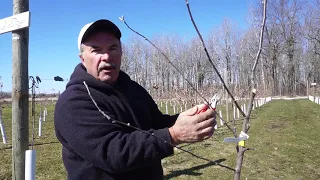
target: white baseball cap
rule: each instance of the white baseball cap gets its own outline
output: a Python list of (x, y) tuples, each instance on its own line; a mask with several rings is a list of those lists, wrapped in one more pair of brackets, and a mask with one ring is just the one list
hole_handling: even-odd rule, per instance
[(89, 23), (82, 27), (82, 28), (80, 31), (78, 38), (78, 48), (80, 52), (80, 46), (83, 41), (90, 35), (93, 33), (99, 32), (103, 31), (111, 33), (117, 38), (120, 40), (121, 36), (121, 32), (117, 26), (112, 22), (108, 20), (104, 19), (101, 19), (94, 22)]

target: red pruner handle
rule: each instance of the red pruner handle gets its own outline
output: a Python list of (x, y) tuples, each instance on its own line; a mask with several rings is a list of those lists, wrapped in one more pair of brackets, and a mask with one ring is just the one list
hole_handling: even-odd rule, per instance
[(203, 108), (198, 112), (196, 113), (199, 114), (206, 111), (208, 108), (208, 106), (207, 106)]
[[(203, 109), (200, 111), (196, 113), (199, 114), (206, 111), (208, 109)], [(217, 109), (215, 108), (211, 108), (215, 111)]]
[(206, 111), (206, 110), (203, 109), (198, 112), (196, 113), (199, 114)]

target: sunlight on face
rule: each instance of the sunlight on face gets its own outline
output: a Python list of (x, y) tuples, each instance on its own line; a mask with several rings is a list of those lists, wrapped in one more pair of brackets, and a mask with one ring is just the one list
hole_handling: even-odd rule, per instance
[(83, 52), (80, 54), (80, 58), (83, 64), (86, 68), (88, 73), (95, 77), (95, 78), (100, 80), (109, 84), (114, 84), (116, 81), (119, 75), (121, 63), (122, 52), (120, 40), (119, 40), (113, 35), (109, 33), (104, 32), (100, 32), (90, 36), (82, 45)]

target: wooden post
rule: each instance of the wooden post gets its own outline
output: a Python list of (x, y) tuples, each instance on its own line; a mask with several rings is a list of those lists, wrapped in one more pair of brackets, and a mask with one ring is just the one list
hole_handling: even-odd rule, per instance
[[(29, 100), (28, 65), (28, 57), (29, 35), (29, 27), (26, 28), (12, 31), (12, 98), (12, 180), (25, 180), (25, 152), (29, 147), (29, 120), (28, 122), (29, 111), (28, 107), (29, 103), (28, 98)], [(16, 15), (25, 12), (29, 11), (29, 0), (13, 0), (13, 14)]]
[(165, 104), (166, 106), (166, 114), (168, 114), (168, 102), (167, 100)]
[[(226, 111), (226, 121), (229, 122), (229, 101), (228, 103), (229, 96), (227, 91), (224, 87), (225, 95)], [(223, 68), (224, 74), (224, 81), (227, 82), (227, 86), (229, 86), (229, 82), (228, 78), (229, 80), (227, 68)]]
[(7, 142), (7, 140), (4, 126), (2, 122), (2, 108), (0, 103), (0, 129), (3, 143), (6, 144)]
[(229, 100), (228, 95), (228, 94), (226, 91), (226, 121), (229, 122), (229, 105), (228, 98)]
[(237, 117), (239, 120), (240, 116), (240, 112), (238, 108), (237, 109)]
[(222, 117), (220, 118), (220, 122), (221, 126), (224, 126), (224, 124), (221, 118), (223, 119), (222, 115), (222, 111), (220, 109), (219, 113), (220, 117)]
[(309, 81), (307, 77), (306, 87), (307, 89), (307, 96), (309, 96)]

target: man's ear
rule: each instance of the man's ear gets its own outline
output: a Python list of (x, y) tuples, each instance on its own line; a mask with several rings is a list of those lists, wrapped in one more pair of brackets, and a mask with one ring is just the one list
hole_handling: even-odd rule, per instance
[(79, 57), (83, 65), (86, 67), (85, 61), (81, 52), (79, 53)]

